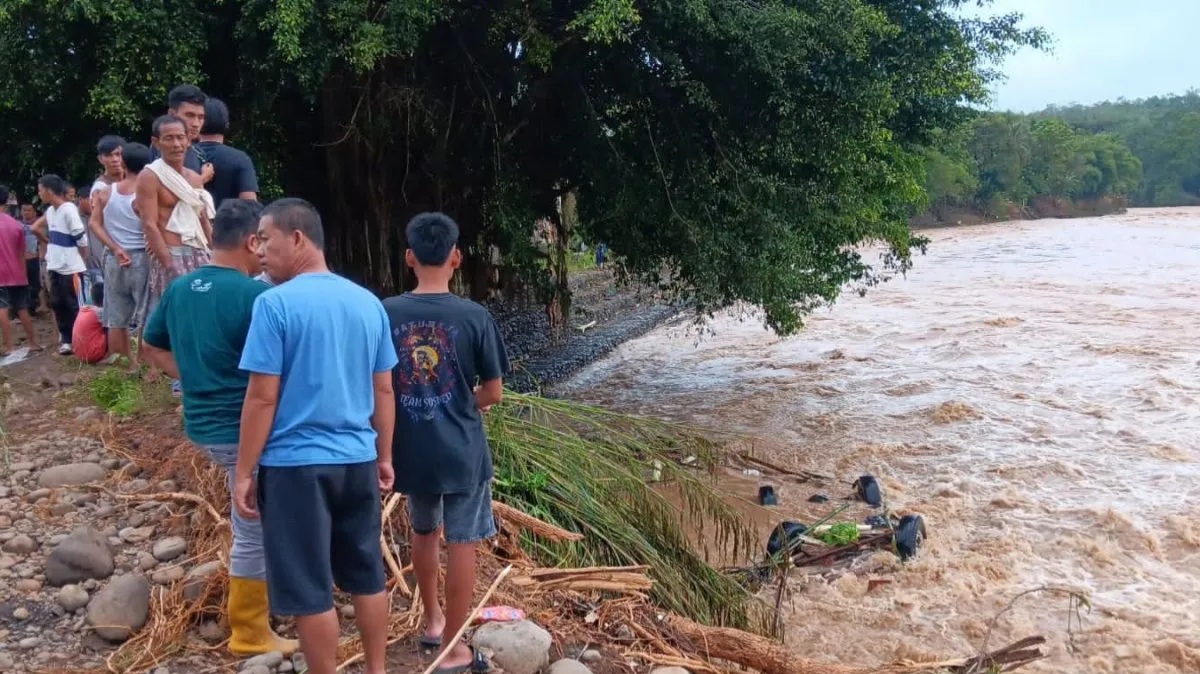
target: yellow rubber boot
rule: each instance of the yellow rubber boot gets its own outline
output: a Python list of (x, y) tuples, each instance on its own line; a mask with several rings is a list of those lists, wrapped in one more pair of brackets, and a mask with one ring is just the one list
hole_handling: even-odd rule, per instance
[(238, 656), (250, 656), (277, 651), (290, 655), (298, 649), (298, 641), (283, 638), (275, 634), (270, 626), (267, 586), (265, 581), (244, 578), (230, 577), (228, 604), (229, 621), (232, 633), (228, 648), (231, 653)]

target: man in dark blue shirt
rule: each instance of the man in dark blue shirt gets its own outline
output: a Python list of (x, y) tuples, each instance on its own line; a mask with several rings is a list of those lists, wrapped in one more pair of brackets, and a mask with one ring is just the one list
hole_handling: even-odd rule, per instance
[(245, 152), (225, 144), (225, 138), (229, 128), (229, 112), (225, 102), (210, 96), (206, 101), (204, 120), (200, 133), (199, 142), (193, 145), (212, 165), (214, 170), (213, 179), (205, 185), (217, 206), (227, 199), (238, 199), (257, 200), (258, 184), (255, 168), (251, 159)]

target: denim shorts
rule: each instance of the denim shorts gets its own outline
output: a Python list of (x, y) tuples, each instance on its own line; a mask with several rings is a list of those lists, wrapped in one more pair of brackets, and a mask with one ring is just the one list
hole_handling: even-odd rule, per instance
[(376, 461), (355, 464), (282, 467), (260, 466), (258, 474), (258, 500), (262, 526), (269, 600), (273, 612), (281, 615), (302, 616), (318, 614), (333, 609), (333, 585), (352, 595), (373, 595), (385, 590), (385, 572), (380, 544), (381, 524), (381, 506)]
[(444, 526), (444, 535), (447, 543), (454, 544), (474, 543), (494, 537), (497, 533), (492, 505), (491, 481), (487, 480), (477, 489), (469, 493), (451, 494), (406, 494), (411, 524), (414, 532), (420, 535), (427, 535), (435, 532), (440, 526)]

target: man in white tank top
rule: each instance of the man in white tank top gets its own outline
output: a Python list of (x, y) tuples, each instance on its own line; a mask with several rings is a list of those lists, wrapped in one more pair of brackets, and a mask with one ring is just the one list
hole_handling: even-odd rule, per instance
[(109, 348), (113, 358), (120, 356), (127, 358), (131, 369), (137, 369), (137, 358), (130, 347), (130, 330), (144, 326), (149, 295), (149, 261), (141, 219), (134, 209), (137, 176), (150, 160), (150, 149), (141, 143), (125, 143), (120, 152), (124, 172), (122, 180), (94, 195), (90, 229), (105, 250), (103, 257), (104, 295), (104, 326), (108, 328)]

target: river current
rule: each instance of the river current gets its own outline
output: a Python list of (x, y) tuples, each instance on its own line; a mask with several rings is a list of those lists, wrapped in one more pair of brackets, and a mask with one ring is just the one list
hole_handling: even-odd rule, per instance
[[(880, 476), (891, 507), (925, 516), (930, 537), (917, 560), (901, 565), (882, 551), (858, 561), (852, 573), (797, 573), (786, 602), (788, 643), (810, 657), (871, 666), (901, 658), (924, 660), (971, 655), (987, 637), (991, 649), (1037, 633), (1048, 637), (1048, 658), (1020, 671), (1146, 674), (1200, 672), (1200, 209), (1142, 209), (1104, 218), (1010, 222), (927, 232), (933, 243), (911, 272), (861, 296), (851, 293), (809, 318), (801, 335), (780, 340), (756, 319), (731, 312), (717, 316), (699, 330), (691, 322), (667, 326), (622, 346), (565, 386), (571, 398), (753, 436), (760, 457), (839, 477), (831, 496), (842, 497), (848, 482), (864, 471)], [(990, 627), (992, 619), (1019, 593), (1044, 585), (1087, 591), (1092, 603), (1068, 633), (1068, 599), (1045, 593), (1022, 597)], [(781, 512), (807, 502), (816, 486), (780, 485)]]

